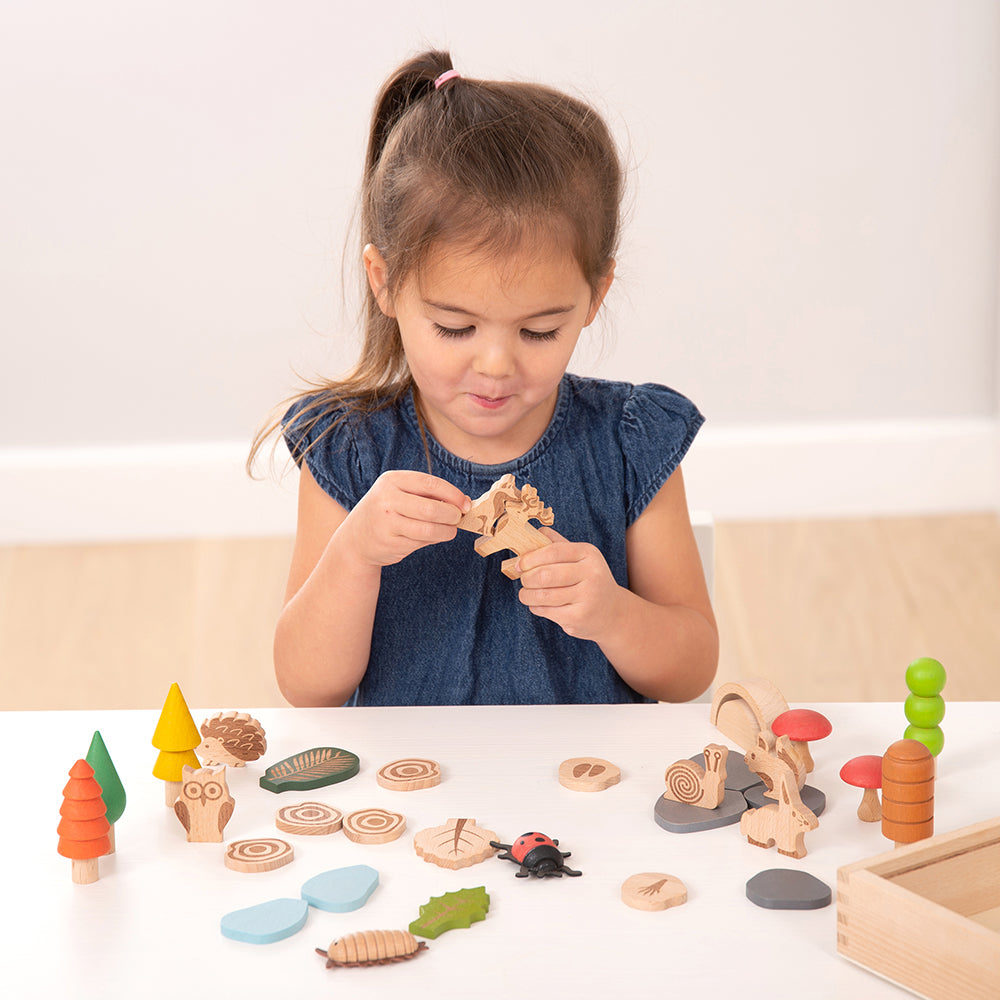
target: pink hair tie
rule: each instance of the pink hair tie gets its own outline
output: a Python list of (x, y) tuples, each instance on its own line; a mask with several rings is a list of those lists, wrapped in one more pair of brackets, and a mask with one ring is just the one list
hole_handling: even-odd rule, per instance
[(434, 84), (435, 90), (440, 89), (441, 86), (450, 80), (460, 78), (460, 72), (454, 69), (452, 69), (443, 73), (435, 79)]

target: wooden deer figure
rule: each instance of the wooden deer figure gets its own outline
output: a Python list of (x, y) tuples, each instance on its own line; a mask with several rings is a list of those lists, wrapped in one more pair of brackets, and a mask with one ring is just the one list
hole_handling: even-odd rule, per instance
[[(496, 482), (487, 493), (478, 499), (460, 521), (458, 526), (482, 534), (475, 544), (475, 551), (483, 557), (509, 548), (519, 556), (552, 543), (540, 531), (528, 522), (533, 518), (550, 527), (554, 522), (554, 512), (542, 503), (535, 488), (527, 484), (520, 488), (516, 486), (513, 475), (508, 474)], [(511, 579), (517, 579), (521, 575), (513, 568), (518, 559), (512, 557), (501, 564), (501, 571)]]
[(482, 535), (492, 536), (497, 520), (504, 514), (507, 501), (519, 501), (520, 495), (513, 474), (506, 474), (494, 483), (489, 490), (472, 503), (470, 510), (463, 515), (458, 524), (460, 528)]
[(668, 767), (665, 773), (666, 790), (663, 794), (664, 798), (709, 809), (718, 808), (725, 794), (726, 762), (729, 752), (727, 747), (711, 743), (704, 748), (705, 768), (700, 767), (696, 762), (686, 759), (677, 761)]
[(817, 817), (801, 800), (790, 769), (776, 780), (778, 802), (744, 812), (740, 822), (740, 833), (747, 837), (748, 843), (767, 849), (776, 845), (778, 853), (799, 859), (807, 854), (804, 842), (805, 833), (818, 827), (819, 823)]

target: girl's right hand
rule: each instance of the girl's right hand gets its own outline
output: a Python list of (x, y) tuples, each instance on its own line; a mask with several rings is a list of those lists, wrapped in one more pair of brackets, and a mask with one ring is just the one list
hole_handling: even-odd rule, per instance
[(395, 470), (383, 473), (348, 515), (337, 533), (344, 533), (357, 559), (369, 565), (379, 567), (396, 563), (420, 548), (453, 539), (457, 534), (457, 525), (463, 514), (471, 508), (471, 500), (456, 487), (444, 480), (426, 473), (404, 470)]

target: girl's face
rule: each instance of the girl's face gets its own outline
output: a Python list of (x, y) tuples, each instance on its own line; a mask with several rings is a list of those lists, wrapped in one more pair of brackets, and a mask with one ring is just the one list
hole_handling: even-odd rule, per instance
[(397, 320), (407, 361), (418, 391), (422, 413), (433, 436), (454, 455), (480, 464), (501, 464), (527, 452), (543, 434), (553, 416), (559, 385), (583, 328), (592, 322), (613, 279), (613, 266), (596, 297), (573, 256), (562, 248), (526, 247), (500, 262), (461, 248), (443, 247), (430, 255), (419, 277), (413, 276), (390, 298), (387, 292), (385, 264), (377, 249), (368, 245), (363, 256), (369, 280), (381, 310)]

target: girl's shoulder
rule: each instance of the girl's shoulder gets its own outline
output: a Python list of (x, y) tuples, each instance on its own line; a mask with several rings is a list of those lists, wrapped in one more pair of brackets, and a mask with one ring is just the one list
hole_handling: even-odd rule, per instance
[(636, 384), (570, 376), (567, 387), (573, 395), (575, 417), (569, 429), (574, 441), (586, 440), (593, 454), (606, 461), (617, 455), (622, 472), (628, 523), (633, 523), (684, 458), (704, 421), (704, 417), (693, 402), (682, 394), (664, 385), (653, 383)]
[(399, 400), (389, 400), (372, 408), (323, 390), (300, 397), (288, 408), (281, 422), (283, 438), (295, 465), (306, 464), (315, 479), (324, 490), (349, 511), (388, 464), (403, 460), (402, 451), (413, 451), (412, 434), (405, 425)]
[(672, 430), (685, 434), (691, 430), (695, 432), (705, 420), (696, 405), (687, 397), (670, 387), (656, 383), (639, 384), (566, 374), (567, 387), (572, 394), (574, 403), (580, 408), (582, 417), (601, 417), (612, 420), (618, 420), (623, 434), (653, 427)]
[(281, 421), (282, 434), (293, 458), (298, 464), (308, 452), (318, 447), (342, 449), (389, 430), (398, 422), (399, 412), (398, 399), (390, 399), (373, 404), (343, 396), (330, 390), (319, 390), (301, 396), (288, 407)]

